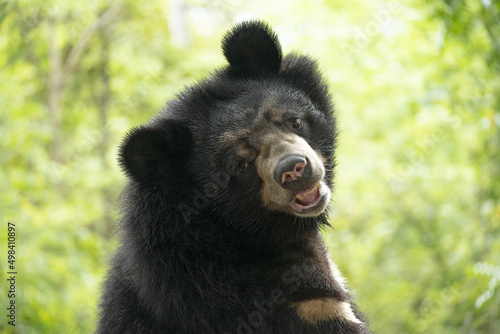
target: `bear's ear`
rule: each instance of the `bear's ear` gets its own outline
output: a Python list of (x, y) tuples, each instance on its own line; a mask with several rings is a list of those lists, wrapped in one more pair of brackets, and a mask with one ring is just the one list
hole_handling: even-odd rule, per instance
[(276, 35), (265, 22), (258, 21), (244, 22), (236, 26), (224, 36), (222, 43), (222, 47), (224, 55), (233, 70), (238, 74), (246, 76), (252, 76), (267, 72), (274, 73), (278, 73), (281, 64), (282, 56), (281, 46)]
[(141, 183), (147, 183), (174, 182), (181, 181), (187, 173), (185, 164), (191, 152), (192, 144), (192, 136), (190, 131), (186, 125), (180, 121), (171, 119), (165, 120), (153, 126), (142, 126), (134, 129), (127, 135), (120, 148), (119, 157), (120, 164), (129, 177)]

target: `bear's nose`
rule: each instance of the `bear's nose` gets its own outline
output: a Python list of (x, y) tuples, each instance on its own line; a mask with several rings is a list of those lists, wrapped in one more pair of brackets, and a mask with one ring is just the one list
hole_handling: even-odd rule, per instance
[(274, 177), (277, 182), (281, 185), (285, 185), (293, 182), (302, 177), (308, 178), (311, 174), (311, 168), (307, 158), (300, 155), (287, 155), (280, 160), (276, 165), (274, 172)]

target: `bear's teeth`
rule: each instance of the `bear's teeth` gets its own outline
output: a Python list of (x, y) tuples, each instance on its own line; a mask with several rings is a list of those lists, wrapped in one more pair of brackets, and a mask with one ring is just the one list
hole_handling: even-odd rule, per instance
[(320, 182), (317, 182), (317, 183), (310, 187), (298, 193), (295, 198), (298, 204), (305, 205), (307, 205), (313, 202), (317, 199), (318, 195), (318, 190), (320, 186)]

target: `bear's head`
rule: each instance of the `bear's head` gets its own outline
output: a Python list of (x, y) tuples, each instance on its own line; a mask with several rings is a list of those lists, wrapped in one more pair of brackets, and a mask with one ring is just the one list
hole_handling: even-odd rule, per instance
[(256, 219), (260, 217), (291, 215), (296, 218), (324, 216), (331, 192), (334, 162), (333, 157), (336, 133), (332, 107), (327, 88), (320, 75), (315, 62), (307, 57), (293, 54), (283, 57), (278, 39), (265, 23), (254, 21), (238, 25), (224, 37), (222, 48), (229, 65), (215, 72), (213, 76), (187, 89), (174, 100), (155, 118), (146, 125), (134, 129), (126, 138), (121, 148), (120, 157), (122, 165), (129, 176), (139, 187), (153, 189), (169, 195), (168, 201), (177, 201), (176, 207), (192, 207), (200, 216), (204, 210), (225, 217)]

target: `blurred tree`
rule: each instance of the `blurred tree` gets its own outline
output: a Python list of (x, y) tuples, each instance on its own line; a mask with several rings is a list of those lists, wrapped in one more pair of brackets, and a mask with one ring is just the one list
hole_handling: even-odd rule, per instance
[[(61, 124), (61, 117), (60, 104), (61, 96), (65, 88), (66, 81), (78, 67), (82, 54), (88, 47), (91, 39), (93, 35), (112, 21), (119, 12), (121, 5), (115, 5), (104, 12), (92, 22), (88, 26), (76, 40), (73, 45), (71, 41), (67, 41), (69, 45), (62, 46), (61, 48), (70, 50), (65, 58), (61, 60), (61, 52), (60, 48), (57, 44), (57, 32), (60, 18), (55, 15), (51, 15), (47, 18), (48, 24), (49, 55), (48, 55), (50, 67), (49, 72), (48, 106), (52, 127), (53, 140), (52, 157), (56, 163), (64, 163), (62, 150), (63, 140)], [(20, 11), (19, 7), (15, 9)]]
[[(498, 256), (500, 247), (500, 85), (500, 2), (488, 0), (446, 0), (441, 2), (428, 3), (437, 20), (441, 20), (444, 24), (443, 53), (452, 52), (457, 49), (457, 43), (472, 65), (450, 70), (453, 76), (458, 78), (464, 71), (469, 82), (473, 83), (475, 90), (472, 96), (463, 95), (463, 81), (456, 81), (457, 86), (452, 86), (450, 106), (453, 110), (468, 114), (474, 114), (473, 118), (484, 128), (478, 135), (474, 147), (468, 147), (469, 158), (475, 163), (477, 178), (477, 186), (473, 197), (474, 209), (478, 214), (477, 218), (481, 223), (473, 233), (481, 235), (481, 241), (471, 248), (471, 260), (476, 262), (474, 274), (480, 274), (477, 270), (478, 266), (485, 262), (495, 269), (486, 274), (490, 277), (488, 299), (483, 292), (475, 301), (476, 309), (467, 312), (460, 330), (465, 333), (471, 332), (496, 333), (500, 327), (500, 294), (496, 288), (500, 273), (500, 260)], [(478, 71), (478, 63), (482, 65), (481, 71)]]

